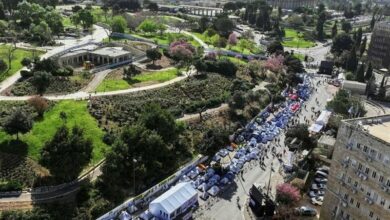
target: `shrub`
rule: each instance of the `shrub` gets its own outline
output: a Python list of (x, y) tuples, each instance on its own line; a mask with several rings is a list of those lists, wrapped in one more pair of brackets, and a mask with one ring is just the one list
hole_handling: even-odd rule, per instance
[(0, 182), (0, 190), (1, 192), (12, 191), (17, 191), (22, 190), (22, 184), (20, 182), (12, 180), (8, 181), (4, 181)]
[(23, 78), (28, 78), (33, 76), (33, 72), (28, 70), (21, 70), (20, 73)]
[(276, 190), (276, 201), (277, 201), (284, 204), (291, 204), (294, 202), (295, 202), (299, 201), (300, 197), (300, 193), (299, 189), (295, 187), (288, 183), (283, 183), (285, 184), (281, 184), (277, 185)]

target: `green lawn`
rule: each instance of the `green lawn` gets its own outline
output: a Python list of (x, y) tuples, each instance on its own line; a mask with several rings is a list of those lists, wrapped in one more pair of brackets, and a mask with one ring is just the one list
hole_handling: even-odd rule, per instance
[(191, 37), (191, 36), (183, 34), (184, 33), (164, 33), (161, 35), (157, 33), (155, 34), (149, 34), (135, 33), (131, 33), (131, 35), (138, 37), (147, 39), (152, 40), (158, 44), (161, 45), (168, 45), (172, 42), (179, 39), (183, 39), (189, 42), (190, 43), (195, 47), (196, 47), (200, 46), (199, 42), (198, 42)]
[[(53, 108), (46, 112), (43, 121), (35, 122), (31, 131), (24, 135), (20, 135), (20, 140), (26, 143), (28, 147), (26, 155), (35, 160), (39, 160), (40, 156), (40, 152), (46, 142), (52, 138), (56, 131), (64, 122), (60, 119), (60, 112), (63, 111), (66, 113), (67, 117), (66, 125), (70, 128), (77, 125), (84, 129), (86, 137), (92, 140), (94, 149), (93, 150), (92, 163), (94, 164), (104, 158), (104, 151), (107, 150), (107, 146), (102, 141), (104, 133), (98, 126), (98, 122), (89, 113), (87, 107), (87, 102), (83, 101), (70, 101), (62, 101), (57, 103)], [(13, 153), (18, 153), (18, 149), (14, 149), (16, 148), (3, 143), (15, 138), (8, 135), (1, 131), (0, 136), (2, 151)]]
[(247, 63), (248, 62), (244, 59), (240, 59), (235, 57), (225, 56), (221, 56), (218, 58), (223, 59), (227, 59), (236, 64), (242, 65), (246, 65)]
[(292, 29), (287, 29), (286, 27), (285, 32), (285, 38), (289, 39), (282, 42), (283, 46), (287, 47), (302, 48), (307, 48), (315, 46), (315, 42), (306, 40), (301, 36), (302, 37), (298, 37), (298, 33), (296, 30)]
[(304, 61), (305, 55), (303, 54), (298, 53), (294, 53), (294, 57), (298, 58), (299, 60)]
[[(35, 51), (20, 49), (16, 49), (13, 53), (13, 57), (11, 63), (11, 67), (8, 71), (0, 72), (0, 81), (2, 81), (15, 73), (23, 67), (21, 63), (21, 60), (25, 57), (33, 58), (35, 56), (39, 56), (43, 53), (39, 51)], [(7, 64), (9, 68), (8, 57), (8, 50), (9, 46), (5, 45), (0, 45), (0, 59), (4, 60)]]
[(145, 72), (141, 74), (135, 76), (130, 80), (119, 79), (115, 79), (107, 77), (97, 88), (96, 90), (97, 92), (112, 91), (127, 89), (131, 88), (134, 84), (141, 83), (152, 82), (161, 83), (167, 81), (168, 81), (177, 77), (177, 70), (178, 69), (174, 68), (168, 70), (152, 72)]
[(74, 27), (74, 26), (71, 21), (70, 17), (64, 17), (62, 18), (62, 22), (64, 26), (65, 27)]

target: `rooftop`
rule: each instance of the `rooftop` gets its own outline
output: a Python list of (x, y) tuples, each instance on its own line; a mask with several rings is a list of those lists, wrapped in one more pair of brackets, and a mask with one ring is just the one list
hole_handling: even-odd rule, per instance
[(122, 49), (124, 48), (118, 47), (104, 47), (102, 48), (101, 48), (91, 52), (91, 54), (99, 55), (101, 56), (105, 56), (116, 57), (125, 55), (130, 54), (130, 52), (125, 50)]
[(368, 133), (368, 134), (381, 140), (386, 142), (386, 143), (390, 144), (390, 114), (378, 116), (371, 117), (361, 118), (346, 120), (346, 122), (352, 125), (356, 125), (364, 131)]

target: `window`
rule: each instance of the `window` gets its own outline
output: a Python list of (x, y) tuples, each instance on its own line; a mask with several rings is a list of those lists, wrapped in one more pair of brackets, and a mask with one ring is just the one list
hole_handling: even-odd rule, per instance
[(373, 171), (372, 174), (372, 178), (376, 178), (376, 171)]
[(344, 196), (344, 200), (347, 200), (348, 198), (348, 194), (345, 193)]
[(362, 165), (363, 164), (359, 163), (358, 168), (358, 170), (361, 170), (362, 169)]
[(373, 213), (374, 212), (370, 211), (369, 216), (370, 217), (372, 218), (373, 217)]
[(360, 202), (357, 202), (356, 205), (357, 208), (360, 208)]
[(372, 149), (370, 151), (370, 155), (374, 157), (376, 157), (377, 153), (376, 150)]
[(368, 149), (368, 147), (366, 146), (363, 147), (363, 152), (367, 153)]
[(367, 175), (369, 173), (369, 169), (370, 168), (366, 167), (365, 172)]
[(351, 205), (352, 204), (354, 203), (354, 199), (352, 197), (350, 200)]
[(347, 182), (350, 183), (351, 183), (351, 177), (348, 177), (348, 178)]
[(380, 202), (380, 205), (384, 206), (386, 201), (386, 200), (382, 198)]
[(357, 149), (361, 149), (361, 147), (360, 143), (357, 143)]
[(376, 220), (380, 220), (379, 216), (378, 218), (377, 216)]
[(384, 177), (381, 175), (380, 174), (379, 181), (379, 182), (383, 183)]
[(358, 186), (358, 182), (356, 180), (354, 183), (354, 187), (357, 187)]
[(382, 160), (382, 154), (380, 153), (379, 152), (377, 156), (378, 160)]

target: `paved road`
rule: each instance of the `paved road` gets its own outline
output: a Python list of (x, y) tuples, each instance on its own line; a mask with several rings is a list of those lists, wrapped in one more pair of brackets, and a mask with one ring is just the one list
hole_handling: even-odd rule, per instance
[[(195, 219), (217, 219), (215, 220), (224, 219), (233, 219), (237, 220), (244, 219), (242, 213), (237, 204), (237, 197), (239, 197), (239, 206), (244, 208), (244, 202), (248, 195), (248, 191), (253, 183), (258, 183), (263, 186), (267, 185), (271, 171), (270, 167), (272, 162), (274, 171), (271, 175), (271, 189), (273, 196), (275, 193), (275, 186), (278, 184), (283, 182), (282, 174), (279, 173), (279, 169), (281, 165), (277, 159), (273, 159), (269, 153), (269, 158), (265, 161), (266, 167), (262, 169), (257, 162), (250, 165), (246, 165), (245, 172), (242, 180), (240, 177), (236, 177), (236, 181), (226, 190), (220, 195), (210, 200), (210, 202), (200, 202), (200, 208), (194, 213)], [(305, 123), (305, 118), (309, 118), (310, 121), (315, 121), (310, 118), (313, 114), (310, 108), (314, 107), (316, 111), (321, 110), (325, 107), (327, 99), (331, 97), (335, 90), (323, 82), (321, 85), (314, 87), (317, 88), (317, 93), (315, 90), (310, 100), (306, 104), (308, 110), (302, 109), (300, 113), (293, 119), (298, 120), (302, 123)], [(284, 132), (279, 136), (281, 145), (277, 148), (277, 152), (283, 152), (284, 149), (288, 149), (284, 145)], [(317, 81), (323, 79), (319, 77), (315, 77), (313, 80), (314, 85), (316, 85)], [(269, 144), (269, 146), (278, 146), (275, 141)], [(319, 103), (315, 102), (317, 97)], [(283, 157), (284, 161), (287, 158)]]
[[(107, 38), (107, 34), (104, 29), (105, 28), (99, 27), (101, 26), (94, 25), (94, 30), (93, 34), (89, 35), (86, 36), (79, 39), (70, 39), (60, 40), (57, 42), (65, 44), (62, 46), (54, 47), (54, 48), (48, 51), (44, 54), (41, 57), (41, 59), (47, 58), (52, 56), (69, 48), (73, 47), (77, 45), (85, 44), (89, 42), (100, 42), (105, 38)], [(20, 71), (19, 71), (13, 75), (0, 83), (0, 92), (2, 92), (21, 78)]]

